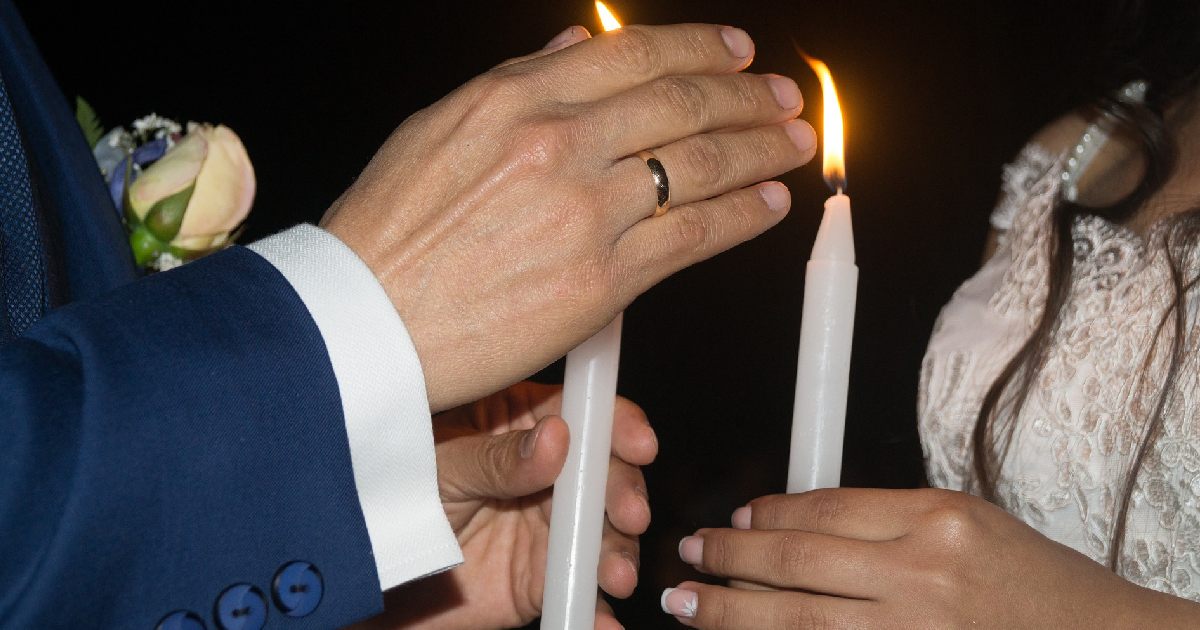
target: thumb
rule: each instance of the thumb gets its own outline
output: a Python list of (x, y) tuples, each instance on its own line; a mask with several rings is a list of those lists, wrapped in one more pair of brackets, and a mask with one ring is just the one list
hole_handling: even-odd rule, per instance
[(478, 434), (451, 439), (437, 446), (439, 488), (444, 502), (495, 499), (512, 499), (534, 494), (552, 486), (565, 462), (569, 443), (569, 430), (564, 420), (557, 416), (547, 416), (530, 430), (510, 432), (498, 435)]

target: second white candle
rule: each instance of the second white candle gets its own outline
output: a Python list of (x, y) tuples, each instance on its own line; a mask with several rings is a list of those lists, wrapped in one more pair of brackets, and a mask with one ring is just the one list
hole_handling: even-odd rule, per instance
[(802, 315), (787, 492), (794, 493), (820, 488), (838, 487), (840, 478), (858, 274), (855, 258), (849, 196), (840, 193), (826, 200), (824, 214), (806, 271), (804, 304)]

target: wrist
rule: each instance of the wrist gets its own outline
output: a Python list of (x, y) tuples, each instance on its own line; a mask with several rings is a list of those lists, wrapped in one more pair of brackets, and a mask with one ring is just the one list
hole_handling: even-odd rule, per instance
[(364, 238), (361, 227), (349, 220), (343, 220), (345, 215), (339, 212), (342, 203), (341, 199), (334, 203), (321, 220), (320, 227), (338, 239), (358, 257), (376, 279), (405, 328), (416, 352), (423, 376), (426, 395), (432, 414), (454, 407), (455, 398), (445, 385), (450, 380), (443, 371), (453, 363), (447, 360), (447, 352), (434, 342), (442, 336), (426, 323), (412, 306), (414, 299), (404, 291), (406, 283), (396, 278), (397, 271), (394, 265), (385, 264), (389, 259), (381, 244), (379, 239)]

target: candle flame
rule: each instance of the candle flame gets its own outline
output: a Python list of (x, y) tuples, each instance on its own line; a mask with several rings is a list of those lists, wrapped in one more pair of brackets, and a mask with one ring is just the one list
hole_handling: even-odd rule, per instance
[(833, 189), (840, 193), (844, 190), (846, 183), (844, 148), (844, 125), (842, 113), (831, 74), (825, 63), (806, 54), (797, 48), (799, 53), (819, 77), (823, 95), (823, 134), (824, 138), (823, 173), (826, 183)]
[(618, 29), (623, 26), (618, 19), (606, 5), (599, 0), (596, 0), (595, 5), (604, 31), (610, 31)]

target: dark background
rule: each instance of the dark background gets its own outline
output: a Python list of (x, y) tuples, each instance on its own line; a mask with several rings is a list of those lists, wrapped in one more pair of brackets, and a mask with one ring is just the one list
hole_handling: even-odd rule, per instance
[[(614, 0), (611, 5), (628, 24), (698, 21), (741, 25), (758, 41), (754, 70), (796, 77), (809, 102), (805, 116), (819, 127), (820, 87), (792, 49), (791, 39), (827, 62), (836, 76), (847, 122), (848, 167), (861, 275), (843, 477), (845, 485), (911, 487), (923, 480), (914, 411), (918, 368), (934, 317), (956, 286), (976, 269), (1002, 166), (1037, 128), (1082, 99), (1097, 46), (1092, 3), (830, 0), (799, 2), (689, 0)], [(300, 221), (314, 222), (358, 173), (391, 130), (408, 115), (500, 61), (534, 50), (570, 23), (598, 30), (589, 0), (562, 2), (327, 3), (322, 9), (227, 9), (191, 3), (147, 9), (105, 2), (68, 10), (58, 2), (17, 2), (67, 94), (86, 96), (109, 127), (149, 113), (226, 123), (242, 136), (257, 170), (260, 191), (243, 240), (253, 240)], [(637, 595), (616, 607), (628, 628), (668, 627), (657, 603), (660, 590), (694, 575), (674, 557), (677, 541), (698, 527), (727, 524), (730, 512), (754, 496), (783, 490), (804, 269), (827, 191), (820, 179), (818, 161), (783, 178), (793, 191), (793, 212), (784, 222), (761, 238), (672, 277), (636, 301), (626, 314), (620, 392), (643, 405), (660, 434), (661, 457), (647, 472), (656, 520), (643, 540), (643, 576)], [(546, 380), (562, 378), (559, 364), (539, 375)]]

